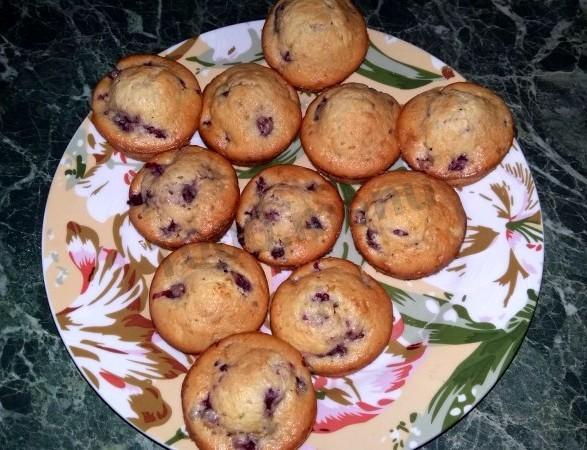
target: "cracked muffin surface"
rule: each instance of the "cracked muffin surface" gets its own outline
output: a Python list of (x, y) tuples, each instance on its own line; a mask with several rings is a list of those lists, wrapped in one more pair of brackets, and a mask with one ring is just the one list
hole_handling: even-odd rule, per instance
[(202, 106), (201, 91), (196, 77), (185, 67), (179, 63), (156, 55), (130, 55), (118, 61), (115, 68), (99, 82), (93, 92), (92, 105), (92, 121), (102, 136), (115, 148), (138, 160), (145, 161), (157, 153), (178, 148), (188, 143), (197, 129)]
[(287, 81), (298, 88), (313, 91), (318, 91), (338, 83), (348, 77), (362, 62), (368, 49), (369, 41), (364, 18), (350, 0), (280, 0), (272, 8), (265, 22), (262, 33), (262, 45), (265, 58), (268, 64), (282, 74)]
[(294, 271), (288, 279), (280, 285), (273, 297), (270, 312), (272, 334), (291, 344), (301, 352), (307, 365), (313, 373), (329, 376), (341, 376), (358, 370), (369, 364), (382, 352), (389, 341), (392, 329), (393, 317), (391, 301), (383, 288), (370, 276), (362, 271), (360, 267), (348, 261), (336, 258), (325, 258), (305, 265)]
[(476, 84), (467, 82), (457, 82), (447, 86), (426, 91), (411, 99), (402, 109), (398, 122), (398, 135), (402, 157), (414, 170), (422, 171), (456, 186), (467, 185), (479, 180), (493, 170), (501, 161), (512, 145), (514, 134), (513, 118), (510, 110), (501, 98), (490, 90)]
[(366, 182), (356, 193), (351, 203), (349, 220), (354, 243), (359, 251), (371, 265), (383, 272), (394, 277), (404, 279), (416, 279), (435, 273), (451, 262), (458, 254), (465, 235), (466, 227), (466, 216), (458, 194), (446, 183), (423, 173), (408, 171), (394, 171), (380, 175)]
[(343, 203), (336, 188), (319, 174), (311, 169), (292, 165), (276, 165), (262, 171), (250, 180), (243, 191), (236, 218), (238, 239), (243, 248), (263, 262), (274, 266), (287, 267), (295, 267), (325, 255), (334, 245), (340, 233), (344, 216)]
[(361, 182), (386, 170), (398, 159), (400, 154), (396, 134), (396, 123), (401, 108), (392, 96), (358, 83), (346, 83), (322, 92), (310, 105), (302, 122), (301, 141), (307, 156), (318, 169), (337, 180), (349, 183)]
[(269, 300), (268, 285), (262, 268), (252, 256), (238, 248), (222, 244), (198, 243), (184, 246), (167, 256), (156, 270), (149, 291), (149, 307), (152, 320), (160, 335), (172, 346), (186, 353), (199, 353), (215, 342), (227, 336), (237, 333), (257, 330), (265, 320)]
[(234, 66), (226, 70), (214, 78), (206, 87), (204, 91), (202, 115), (200, 121), (200, 135), (209, 147), (220, 153), (234, 163), (244, 165), (252, 165), (270, 160), (286, 149), (296, 136), (301, 123), (301, 112), (299, 99), (295, 90), (274, 70), (257, 64), (249, 63)]
[(239, 198), (238, 180), (231, 164), (220, 155), (198, 146), (187, 146), (180, 149), (163, 153), (156, 156), (144, 165), (134, 178), (130, 187), (128, 203), (130, 207), (129, 218), (137, 230), (150, 241), (166, 248), (172, 249), (191, 242), (213, 241), (221, 237), (231, 225), (237, 210)]
[(296, 449), (306, 439), (314, 423), (316, 414), (316, 399), (309, 371), (303, 364), (301, 356), (292, 346), (270, 335), (259, 333), (244, 333), (227, 337), (211, 347), (201, 355), (186, 376), (182, 388), (182, 402), (184, 417), (189, 435), (201, 449), (274, 450)]

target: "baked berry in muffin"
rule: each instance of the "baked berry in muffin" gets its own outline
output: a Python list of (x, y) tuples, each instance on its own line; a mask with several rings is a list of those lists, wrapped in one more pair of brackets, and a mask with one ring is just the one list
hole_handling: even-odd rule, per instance
[(150, 315), (159, 334), (172, 346), (186, 353), (198, 353), (203, 351), (215, 342), (227, 336), (240, 332), (257, 330), (265, 320), (269, 298), (267, 281), (262, 268), (252, 256), (238, 248), (222, 244), (198, 243), (184, 246), (168, 255), (156, 270), (150, 287), (149, 298)]
[(131, 183), (128, 202), (130, 206), (129, 217), (136, 229), (148, 240), (166, 248), (173, 249), (190, 242), (213, 241), (221, 237), (230, 226), (236, 213), (239, 199), (239, 190), (236, 174), (231, 164), (218, 154), (197, 146), (187, 146), (181, 149), (170, 151), (157, 155), (143, 166)]
[(265, 59), (269, 65), (279, 71), (288, 82), (301, 89), (317, 91), (340, 82), (349, 76), (362, 62), (368, 49), (369, 41), (366, 25), (363, 17), (350, 0), (280, 0), (272, 8), (265, 22), (262, 33), (262, 43)]
[(340, 232), (344, 215), (343, 203), (335, 187), (316, 172), (303, 167), (292, 165), (276, 165), (260, 172), (248, 183), (243, 191), (237, 214), (237, 229), (239, 241), (243, 248), (267, 264), (284, 267), (295, 267), (325, 255), (335, 243)]
[(316, 415), (316, 398), (309, 372), (304, 366), (300, 353), (288, 344), (272, 336), (261, 333), (247, 333), (231, 336), (212, 346), (200, 356), (185, 378), (182, 389), (182, 403), (187, 432), (201, 450), (231, 449), (244, 450), (288, 450), (298, 448), (308, 436), (314, 423)]
[(341, 376), (360, 369), (374, 360), (383, 350), (389, 341), (392, 329), (393, 315), (391, 302), (384, 289), (372, 278), (351, 262), (336, 258), (325, 258), (305, 265), (296, 270), (278, 289), (273, 296), (270, 313), (272, 333), (295, 347), (302, 353), (305, 363), (313, 373), (329, 376)]
[(255, 64), (239, 64), (228, 69), (213, 79), (204, 89), (203, 107), (200, 125), (200, 135), (209, 147), (217, 151), (233, 162), (242, 165), (251, 165), (270, 160), (286, 149), (296, 136), (301, 122), (300, 102), (296, 92), (275, 70)]
[(454, 186), (466, 185), (477, 181), (486, 175), (498, 165), (511, 147), (514, 135), (513, 118), (509, 109), (502, 99), (489, 89), (467, 82), (458, 82), (447, 86), (426, 91), (411, 99), (403, 108), (398, 121), (398, 135), (403, 159), (415, 170), (422, 171), (441, 179)]
[(397, 278), (406, 279), (417, 279), (436, 272), (448, 264), (457, 256), (466, 231), (466, 217), (459, 196), (449, 185), (442, 181), (422, 173), (409, 171), (397, 171), (383, 174), (371, 179), (363, 185), (355, 195), (350, 205), (350, 219), (352, 236), (356, 247), (369, 263), (381, 271)]
[(392, 96), (358, 83), (347, 83), (322, 92), (309, 106), (303, 120), (301, 132), (301, 141), (307, 156), (318, 169), (339, 181), (350, 183), (357, 183), (383, 172), (398, 159), (400, 153), (396, 135), (396, 123), (401, 108)]
[(122, 151), (133, 158), (145, 161), (157, 153), (178, 148), (188, 143), (198, 126), (202, 104), (200, 87), (196, 78), (186, 67), (174, 61), (154, 55), (132, 55), (121, 59), (113, 70), (98, 83), (94, 91), (92, 101), (92, 121), (102, 136), (116, 149)]

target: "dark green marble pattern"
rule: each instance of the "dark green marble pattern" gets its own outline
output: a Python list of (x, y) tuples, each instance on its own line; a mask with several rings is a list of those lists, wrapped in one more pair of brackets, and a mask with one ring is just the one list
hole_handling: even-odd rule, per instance
[[(2, 160), (0, 174), (0, 449), (95, 449), (158, 448), (130, 427), (103, 403), (79, 374), (59, 338), (47, 304), (42, 278), (40, 248), (43, 209), (52, 175), (70, 137), (87, 112), (91, 89), (100, 76), (122, 55), (138, 52), (157, 52), (185, 38), (224, 25), (265, 17), (270, 2), (191, 1), (127, 2), (55, 0), (16, 2), (0, 1), (0, 141)], [(370, 26), (391, 33), (430, 51), (471, 79), (490, 86), (505, 96), (517, 119), (518, 135), (536, 179), (545, 218), (546, 263), (539, 303), (527, 337), (516, 359), (493, 391), (464, 420), (425, 448), (478, 449), (581, 449), (587, 447), (586, 349), (587, 297), (585, 251), (587, 236), (585, 197), (587, 174), (587, 26), (585, 1), (569, 0), (530, 1), (478, 0), (473, 7), (460, 0), (378, 1), (359, 1)]]

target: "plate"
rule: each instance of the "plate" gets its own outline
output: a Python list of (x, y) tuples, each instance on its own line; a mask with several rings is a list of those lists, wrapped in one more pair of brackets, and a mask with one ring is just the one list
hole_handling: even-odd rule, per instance
[[(523, 339), (535, 307), (542, 274), (544, 249), (541, 211), (532, 175), (516, 141), (499, 167), (478, 183), (457, 189), (468, 217), (467, 235), (458, 258), (440, 273), (417, 281), (399, 281), (374, 271), (355, 251), (347, 221), (331, 254), (357, 263), (380, 281), (392, 298), (396, 318), (390, 343), (382, 355), (360, 372), (341, 378), (313, 377), (318, 399), (318, 415), (314, 430), (302, 449), (387, 449), (416, 448), (439, 435), (470, 411), (489, 391), (509, 365)], [(180, 449), (196, 448), (185, 434), (180, 401), (181, 383), (194, 358), (172, 349), (155, 331), (148, 313), (148, 287), (155, 268), (167, 252), (145, 241), (130, 224), (126, 202), (130, 182), (142, 164), (110, 148), (86, 117), (73, 136), (59, 164), (50, 189), (43, 226), (43, 270), (49, 304), (62, 339), (83, 376), (108, 405), (136, 429), (162, 445)], [(401, 104), (425, 90), (464, 79), (450, 67), (420, 49), (391, 36), (370, 29), (370, 47), (364, 62), (348, 81), (362, 82), (394, 96)], [(260, 43), (261, 20), (218, 29), (187, 40), (162, 53), (195, 71), (202, 87), (230, 65), (252, 61), (264, 64)], [(311, 167), (297, 139), (284, 153), (266, 165), (289, 163)], [(288, 271), (265, 268), (272, 292), (289, 275)], [(241, 188), (262, 168), (236, 168)], [(347, 206), (358, 186), (337, 184)], [(238, 247), (234, 224), (221, 241)], [(300, 93), (303, 109), (311, 102), (313, 95)], [(197, 133), (191, 143), (203, 145)], [(401, 160), (391, 170), (403, 168)]]

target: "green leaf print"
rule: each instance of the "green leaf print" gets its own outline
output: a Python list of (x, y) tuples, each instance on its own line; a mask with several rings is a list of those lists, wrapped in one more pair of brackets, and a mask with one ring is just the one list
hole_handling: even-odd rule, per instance
[(250, 179), (257, 175), (258, 173), (267, 168), (275, 165), (288, 164), (292, 164), (296, 161), (297, 153), (301, 150), (301, 145), (299, 139), (296, 139), (285, 151), (274, 159), (267, 163), (244, 169), (236, 169), (238, 178), (243, 179)]
[(421, 87), (433, 81), (442, 79), (442, 75), (425, 70), (399, 61), (385, 54), (371, 42), (366, 57), (364, 61), (357, 71), (360, 74), (374, 81), (401, 89), (413, 89)]
[(350, 226), (350, 204), (355, 193), (356, 189), (352, 185), (348, 184), (341, 183), (337, 183), (344, 202), (346, 211), (345, 220), (345, 233), (347, 232)]

